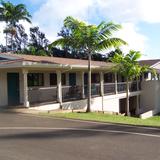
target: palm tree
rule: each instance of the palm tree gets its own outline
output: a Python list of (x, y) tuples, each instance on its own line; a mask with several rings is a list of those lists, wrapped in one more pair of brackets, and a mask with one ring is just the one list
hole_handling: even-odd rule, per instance
[(7, 34), (10, 33), (11, 35), (11, 44), (13, 50), (13, 37), (16, 33), (17, 22), (18, 24), (20, 20), (24, 20), (30, 23), (31, 23), (31, 16), (27, 10), (25, 5), (23, 4), (21, 4), (15, 5), (10, 2), (6, 2), (2, 0), (0, 3), (1, 4), (0, 9), (0, 21), (2, 21), (6, 22), (7, 27), (6, 28), (4, 32), (5, 34), (6, 32), (6, 48), (8, 44), (7, 43)]
[(88, 103), (86, 112), (90, 112), (91, 100), (91, 55), (97, 52), (102, 51), (105, 49), (109, 49), (113, 47), (118, 47), (121, 45), (126, 45), (127, 43), (121, 39), (112, 37), (113, 30), (114, 31), (116, 31), (121, 28), (121, 26), (112, 22), (107, 23), (103, 22), (101, 22), (98, 26), (94, 25), (89, 25), (84, 22), (80, 21), (69, 16), (64, 21), (64, 25), (68, 30), (69, 31), (67, 36), (59, 38), (51, 44), (51, 46), (57, 46), (66, 47), (66, 46), (78, 51), (82, 51), (87, 54), (88, 58)]
[(130, 50), (128, 54), (124, 55), (125, 54), (115, 54), (113, 58), (111, 58), (111, 61), (116, 64), (115, 71), (119, 73), (121, 75), (126, 78), (126, 115), (129, 116), (130, 116), (129, 103), (129, 81), (131, 81), (136, 78), (137, 79), (144, 73), (149, 71), (153, 73), (154, 75), (156, 74), (155, 71), (147, 66), (140, 66), (139, 62), (138, 61), (141, 56), (141, 53), (138, 51)]

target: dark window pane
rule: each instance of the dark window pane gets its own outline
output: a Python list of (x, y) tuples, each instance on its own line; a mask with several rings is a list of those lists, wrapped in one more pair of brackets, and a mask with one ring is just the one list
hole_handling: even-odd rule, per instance
[(107, 73), (105, 74), (104, 75), (104, 83), (113, 83), (114, 82), (114, 78), (112, 73)]
[(148, 79), (148, 72), (147, 72), (145, 73), (144, 74), (144, 79)]
[(100, 83), (100, 75), (98, 73), (94, 73), (91, 75), (91, 79), (92, 83)]
[(57, 85), (57, 74), (55, 73), (51, 73), (50, 76), (50, 85)]
[(88, 83), (88, 74), (86, 72), (84, 75), (84, 84), (87, 85)]
[[(92, 73), (91, 76), (91, 83), (100, 83), (100, 77), (99, 73)], [(84, 84), (87, 85), (88, 83), (88, 73), (85, 73), (84, 76)]]
[(29, 73), (28, 76), (28, 86), (43, 86), (44, 84), (44, 78), (43, 73)]
[(61, 81), (62, 85), (66, 85), (66, 74), (64, 73), (62, 73)]

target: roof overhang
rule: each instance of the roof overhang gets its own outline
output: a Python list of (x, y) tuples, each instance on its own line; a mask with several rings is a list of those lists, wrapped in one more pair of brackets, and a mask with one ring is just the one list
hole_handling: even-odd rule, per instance
[[(59, 64), (47, 63), (43, 63), (27, 61), (19, 60), (21, 61), (7, 61), (4, 63), (0, 64), (0, 68), (5, 69), (13, 68), (11, 69), (18, 68), (25, 68), (32, 69), (30, 68), (35, 69), (73, 69), (84, 70), (88, 69), (88, 65), (73, 65)], [(115, 66), (113, 63), (106, 63), (106, 66), (97, 66), (93, 65), (92, 64), (91, 69), (96, 70), (108, 70)]]

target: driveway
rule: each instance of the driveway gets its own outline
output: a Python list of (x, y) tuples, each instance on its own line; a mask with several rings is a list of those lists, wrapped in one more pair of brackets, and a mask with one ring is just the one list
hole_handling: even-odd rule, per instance
[(160, 150), (160, 129), (155, 128), (135, 127), (119, 125), (98, 123), (86, 122), (75, 120), (69, 120), (54, 118), (45, 118), (36, 116), (20, 114), (16, 113), (0, 113), (0, 160), (152, 160), (159, 160)]

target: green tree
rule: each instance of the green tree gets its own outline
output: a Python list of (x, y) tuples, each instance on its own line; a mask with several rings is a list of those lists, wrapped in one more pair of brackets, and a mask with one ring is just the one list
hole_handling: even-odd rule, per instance
[(153, 73), (155, 76), (155, 71), (147, 66), (140, 66), (139, 62), (138, 61), (141, 56), (141, 53), (138, 51), (130, 50), (128, 54), (124, 55), (125, 54), (118, 54), (120, 53), (115, 54), (113, 58), (111, 58), (111, 61), (117, 65), (114, 67), (114, 71), (118, 72), (118, 73), (126, 78), (126, 115), (129, 116), (130, 116), (129, 103), (129, 82), (135, 79), (136, 78), (137, 80), (140, 76), (141, 75), (146, 72), (149, 71)]
[(20, 20), (24, 20), (30, 23), (31, 23), (31, 16), (27, 10), (25, 5), (23, 4), (21, 4), (15, 5), (8, 1), (9, 2), (6, 2), (2, 0), (0, 2), (1, 6), (0, 7), (0, 21), (2, 21), (6, 22), (6, 26), (7, 25), (5, 30), (4, 33), (6, 33), (6, 48), (8, 44), (7, 40), (7, 36), (9, 32), (11, 35), (11, 47), (13, 50), (13, 36), (17, 35), (16, 34), (16, 30), (17, 22), (18, 24)]
[(116, 48), (114, 51), (110, 51), (110, 52), (106, 54), (107, 58), (106, 57), (107, 61), (107, 62), (111, 62), (111, 58), (114, 57), (115, 54), (123, 54), (123, 53), (120, 48)]
[(91, 100), (91, 56), (97, 52), (103, 51), (103, 50), (112, 48), (113, 47), (118, 47), (122, 45), (126, 45), (127, 43), (121, 39), (119, 38), (112, 37), (113, 35), (112, 36), (113, 31), (117, 31), (122, 27), (118, 24), (114, 24), (113, 22), (105, 23), (107, 22), (101, 22), (98, 26), (94, 25), (89, 25), (84, 22), (80, 21), (69, 16), (64, 21), (64, 25), (67, 30), (67, 34), (52, 43), (51, 46), (60, 46), (63, 48), (71, 49), (78, 52), (84, 52), (88, 57), (88, 99), (87, 112), (90, 112)]

